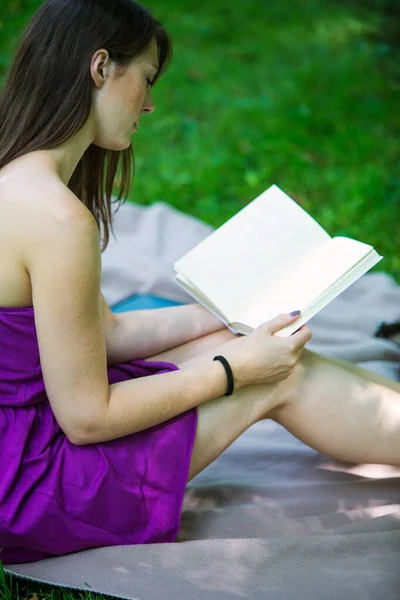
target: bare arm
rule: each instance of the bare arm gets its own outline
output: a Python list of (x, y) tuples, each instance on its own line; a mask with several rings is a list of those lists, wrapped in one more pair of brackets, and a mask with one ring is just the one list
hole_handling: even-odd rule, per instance
[(106, 345), (100, 288), (101, 262), (98, 228), (92, 215), (69, 190), (60, 187), (60, 196), (56, 213), (36, 221), (26, 241), (25, 263), (31, 278), (33, 303), (42, 369), (47, 395), (58, 423), (73, 444), (83, 444), (105, 441), (136, 432), (162, 422), (195, 406), (222, 395), (226, 388), (226, 376), (221, 363), (211, 361), (210, 365), (122, 382), (110, 386), (108, 382)]
[(191, 304), (148, 310), (137, 310), (114, 314), (108, 307), (103, 297), (103, 320), (105, 324), (107, 355), (108, 364), (116, 364), (140, 358), (151, 356), (178, 346), (194, 339), (225, 328), (223, 324), (208, 311), (199, 304)]

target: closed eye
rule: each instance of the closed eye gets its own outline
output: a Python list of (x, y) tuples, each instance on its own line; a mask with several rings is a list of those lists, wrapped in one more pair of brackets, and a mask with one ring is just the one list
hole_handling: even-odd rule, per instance
[(148, 78), (147, 79), (147, 86), (146, 86), (147, 88), (152, 87), (153, 83), (153, 81)]

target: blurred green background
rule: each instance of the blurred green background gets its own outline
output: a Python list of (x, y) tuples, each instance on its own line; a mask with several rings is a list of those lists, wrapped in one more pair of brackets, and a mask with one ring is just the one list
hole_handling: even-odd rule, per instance
[[(175, 57), (170, 70), (154, 89), (157, 111), (142, 121), (140, 132), (133, 137), (138, 171), (130, 199), (147, 205), (160, 199), (217, 227), (274, 182), (311, 213), (331, 235), (346, 235), (371, 244), (386, 258), (373, 269), (384, 270), (400, 281), (400, 170), (399, 166), (400, 100), (399, 56), (400, 24), (400, 4), (398, 0), (281, 0), (277, 2), (258, 0), (149, 0), (145, 3), (167, 27), (174, 41)], [(0, 0), (0, 82), (8, 68), (20, 33), (41, 0)], [(40, 589), (36, 584), (24, 582), (11, 584), (0, 565), (0, 600), (22, 597)], [(41, 586), (43, 597), (72, 599), (74, 594)], [(86, 593), (85, 599), (97, 597)]]
[[(142, 120), (141, 129), (133, 138), (137, 169), (131, 200), (147, 205), (160, 199), (217, 227), (274, 182), (298, 201), (332, 235), (347, 235), (373, 245), (386, 258), (373, 269), (386, 270), (400, 280), (400, 172), (399, 168), (400, 86), (397, 70), (400, 8), (398, 0), (366, 0), (359, 2), (340, 0), (284, 0), (280, 2), (220, 0), (149, 0), (146, 4), (167, 27), (174, 41), (175, 55), (171, 68), (154, 88), (156, 112)], [(2, 0), (0, 39), (0, 79), (8, 66), (20, 32), (41, 1), (37, 0)]]

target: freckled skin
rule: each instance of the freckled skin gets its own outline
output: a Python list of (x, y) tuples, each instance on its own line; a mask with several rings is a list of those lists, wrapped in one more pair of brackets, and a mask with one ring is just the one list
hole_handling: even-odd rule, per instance
[(103, 148), (114, 150), (122, 150), (128, 148), (131, 143), (131, 136), (136, 130), (134, 123), (139, 121), (143, 112), (152, 113), (155, 107), (152, 99), (150, 82), (155, 78), (158, 61), (158, 48), (154, 39), (145, 51), (127, 66), (119, 67), (111, 60), (106, 50), (102, 49), (95, 53), (92, 61), (91, 72), (96, 88), (94, 89), (92, 107), (90, 118), (93, 126), (93, 144)]

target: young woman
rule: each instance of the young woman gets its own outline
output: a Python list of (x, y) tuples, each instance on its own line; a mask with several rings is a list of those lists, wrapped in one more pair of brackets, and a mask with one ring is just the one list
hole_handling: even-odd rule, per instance
[[(133, 0), (44, 0), (27, 27), (6, 80), (0, 102), (0, 548), (3, 564), (31, 561), (98, 546), (175, 541), (179, 528), (185, 484), (214, 460), (251, 425), (264, 418), (275, 419), (311, 447), (343, 461), (400, 464), (400, 384), (341, 361), (323, 357), (303, 349), (312, 334), (305, 325), (287, 339), (273, 335), (298, 317), (283, 314), (259, 327), (251, 336), (234, 336), (198, 304), (113, 315), (100, 292), (101, 252), (107, 243), (112, 189), (117, 170), (121, 169), (121, 199), (129, 191), (132, 169), (131, 136), (154, 109), (151, 90), (172, 53), (165, 29)], [(104, 225), (104, 244), (100, 244), (100, 225)]]

